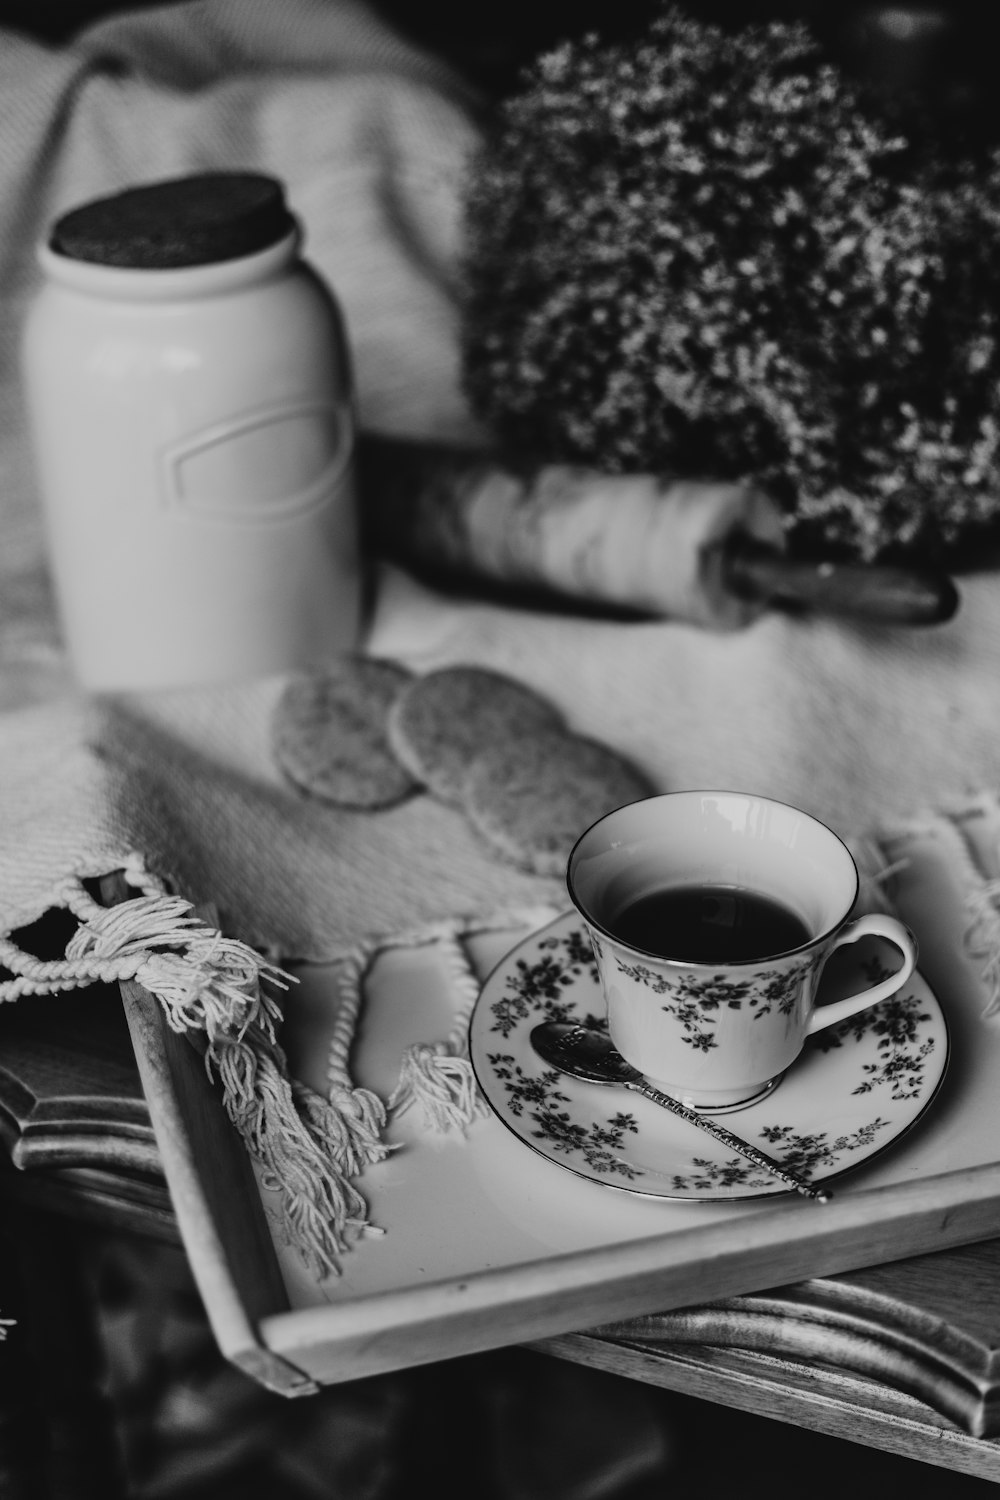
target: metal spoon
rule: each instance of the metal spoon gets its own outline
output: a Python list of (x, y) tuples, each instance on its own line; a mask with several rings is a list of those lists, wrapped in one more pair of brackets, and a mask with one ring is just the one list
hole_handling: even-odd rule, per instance
[(727, 1147), (768, 1172), (801, 1194), (819, 1202), (828, 1202), (832, 1194), (801, 1179), (777, 1161), (717, 1123), (657, 1089), (616, 1051), (606, 1033), (577, 1023), (545, 1022), (533, 1027), (530, 1036), (531, 1044), (542, 1060), (562, 1072), (591, 1083), (617, 1086), (633, 1090), (696, 1126)]

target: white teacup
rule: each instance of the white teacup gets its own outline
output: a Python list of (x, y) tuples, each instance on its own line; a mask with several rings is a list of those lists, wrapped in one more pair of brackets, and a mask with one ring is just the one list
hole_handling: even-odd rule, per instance
[[(696, 1109), (728, 1109), (768, 1092), (797, 1057), (807, 1037), (891, 996), (906, 982), (916, 965), (916, 942), (903, 924), (887, 914), (865, 914), (847, 923), (859, 891), (858, 871), (849, 849), (829, 828), (800, 810), (765, 798), (729, 791), (687, 791), (656, 796), (621, 807), (587, 828), (570, 853), (567, 875), (569, 895), (589, 928), (602, 982), (611, 1039), (622, 1056), (658, 1086)], [(868, 935), (887, 939), (902, 951), (902, 966), (895, 972), (848, 998), (815, 1008), (823, 968), (834, 949)]]

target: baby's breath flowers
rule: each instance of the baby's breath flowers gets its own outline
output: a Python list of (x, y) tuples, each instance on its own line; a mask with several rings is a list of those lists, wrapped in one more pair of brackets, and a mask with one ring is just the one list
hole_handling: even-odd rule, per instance
[(728, 33), (669, 8), (635, 41), (604, 46), (593, 35), (550, 51), (530, 69), (470, 172), (466, 211), (464, 379), (471, 402), (510, 452), (548, 461), (582, 462), (611, 472), (653, 471), (756, 481), (781, 501), (800, 547), (877, 558), (903, 552), (940, 556), (1000, 521), (1000, 152), (945, 153), (918, 121), (875, 107), (800, 25), (773, 23)]

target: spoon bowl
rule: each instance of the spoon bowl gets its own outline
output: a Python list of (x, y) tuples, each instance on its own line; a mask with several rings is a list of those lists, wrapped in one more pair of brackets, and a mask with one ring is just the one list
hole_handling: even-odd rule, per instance
[(541, 1058), (560, 1070), (587, 1082), (624, 1086), (644, 1081), (643, 1075), (617, 1052), (606, 1033), (577, 1023), (544, 1022), (534, 1027), (530, 1036), (532, 1046)]

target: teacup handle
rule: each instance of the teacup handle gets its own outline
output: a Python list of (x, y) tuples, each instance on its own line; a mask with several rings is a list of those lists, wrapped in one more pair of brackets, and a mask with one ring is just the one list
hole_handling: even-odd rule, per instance
[(865, 914), (846, 926), (836, 938), (827, 955), (828, 960), (835, 948), (854, 942), (867, 935), (876, 935), (887, 939), (900, 949), (903, 956), (903, 966), (887, 978), (864, 990), (840, 1001), (821, 1006), (814, 1010), (806, 1029), (811, 1034), (835, 1024), (897, 992), (915, 970), (917, 958), (917, 946), (912, 934), (901, 922), (885, 914)]

